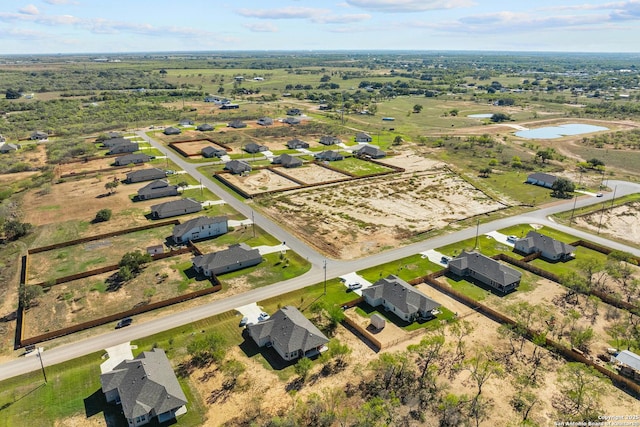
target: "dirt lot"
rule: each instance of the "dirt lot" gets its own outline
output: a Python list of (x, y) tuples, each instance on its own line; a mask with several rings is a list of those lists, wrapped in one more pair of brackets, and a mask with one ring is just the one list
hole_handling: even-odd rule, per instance
[(247, 176), (243, 176), (228, 174), (223, 175), (225, 179), (250, 194), (260, 193), (267, 191), (279, 190), (285, 188), (293, 188), (298, 187), (298, 184), (266, 169), (253, 172)]
[(268, 215), (290, 225), (296, 233), (308, 243), (332, 257), (344, 259), (353, 259), (397, 245), (415, 233), (445, 226), (455, 221), (502, 208), (502, 204), (494, 201), (451, 172), (441, 169), (426, 169), (435, 163), (428, 160), (421, 162), (415, 158), (411, 158), (411, 171), (396, 175), (344, 183), (326, 187), (288, 192), (262, 199), (258, 201)]
[[(65, 175), (74, 173), (77, 174), (90, 171), (99, 171), (103, 169), (107, 169), (112, 167), (116, 157), (107, 157), (100, 159), (92, 160), (85, 162), (62, 163), (56, 166), (56, 176), (59, 177)], [(120, 169), (124, 172), (116, 171), (103, 172), (105, 176), (114, 174), (123, 175), (130, 171), (129, 169)]]
[(107, 196), (108, 192), (105, 188), (105, 184), (116, 178), (122, 181), (130, 170), (126, 168), (121, 172), (106, 174), (102, 177), (71, 180), (58, 184), (52, 185), (47, 195), (39, 190), (32, 190), (25, 196), (23, 207), (26, 221), (36, 226), (56, 223), (62, 220), (70, 220), (91, 221), (97, 211), (104, 208), (111, 209), (115, 217), (117, 213), (131, 209), (139, 210), (140, 214), (127, 218), (125, 223), (118, 223), (117, 217), (103, 224), (113, 229), (125, 228), (144, 224), (148, 222), (144, 217), (144, 212), (148, 212), (150, 206), (163, 202), (178, 199), (180, 196), (152, 200), (133, 203), (129, 198), (140, 188), (149, 183), (120, 184), (116, 189), (115, 193)]
[(179, 270), (180, 266), (187, 265), (192, 257), (191, 253), (178, 256), (153, 262), (145, 268), (142, 274), (120, 287), (111, 287), (105, 282), (114, 273), (107, 273), (55, 286), (41, 297), (39, 305), (27, 311), (25, 318), (25, 336), (30, 336), (65, 327), (129, 309), (140, 304), (152, 303), (211, 286), (207, 279), (188, 283)]
[(301, 167), (286, 169), (281, 170), (286, 174), (307, 184), (313, 184), (333, 180), (349, 178), (349, 176), (314, 164), (308, 164)]
[[(604, 214), (600, 211), (591, 214), (578, 217), (574, 219), (579, 227), (585, 228), (593, 232), (600, 230), (600, 233), (614, 238), (628, 241), (637, 245), (640, 240), (640, 202), (628, 204), (604, 210)], [(603, 224), (600, 229), (599, 224)]]
[(211, 146), (215, 147), (215, 148), (224, 150), (224, 148), (210, 141), (206, 140), (195, 140), (197, 141), (183, 142), (173, 145), (176, 147), (188, 154), (189, 154), (190, 158), (203, 158), (200, 154), (202, 149), (206, 147)]

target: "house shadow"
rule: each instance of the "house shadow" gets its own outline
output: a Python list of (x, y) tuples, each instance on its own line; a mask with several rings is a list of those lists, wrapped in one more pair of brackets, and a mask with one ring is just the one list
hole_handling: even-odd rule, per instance
[(474, 285), (478, 287), (483, 290), (487, 291), (501, 298), (514, 292), (518, 289), (517, 288), (506, 292), (503, 292), (496, 289), (487, 285), (475, 278), (468, 276), (458, 276), (448, 270), (445, 274), (446, 277), (456, 282), (460, 282), (465, 281)]
[(268, 362), (272, 369), (277, 371), (282, 370), (297, 363), (298, 359), (290, 361), (286, 361), (271, 347), (258, 347), (258, 346), (249, 335), (248, 331), (245, 328), (242, 333), (244, 340), (240, 345), (240, 349), (244, 352), (247, 357), (250, 358), (260, 355)]
[[(123, 413), (121, 405), (107, 402), (104, 394), (101, 389), (97, 389), (94, 393), (84, 399), (85, 415), (87, 419), (98, 415), (102, 413), (107, 427), (128, 427), (129, 425)], [(159, 423), (157, 418), (153, 418), (146, 426), (161, 427), (170, 426), (177, 423), (176, 419), (172, 419), (162, 423)]]

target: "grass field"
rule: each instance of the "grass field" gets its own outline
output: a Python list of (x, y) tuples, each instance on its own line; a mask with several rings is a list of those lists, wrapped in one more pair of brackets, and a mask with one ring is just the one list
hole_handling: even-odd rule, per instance
[(337, 169), (359, 176), (363, 176), (392, 171), (392, 169), (370, 162), (353, 157), (349, 157), (340, 161), (332, 162), (331, 166)]
[(387, 263), (358, 272), (365, 279), (373, 283), (381, 278), (391, 275), (395, 275), (406, 281), (409, 281), (416, 278), (424, 276), (443, 269), (443, 267), (430, 261), (428, 258), (423, 258), (420, 254), (416, 254), (409, 257)]

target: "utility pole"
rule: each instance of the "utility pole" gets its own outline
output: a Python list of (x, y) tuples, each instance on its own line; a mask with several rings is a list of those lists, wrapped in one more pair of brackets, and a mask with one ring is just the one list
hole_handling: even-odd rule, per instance
[(43, 363), (40, 351), (40, 349), (38, 346), (37, 351), (37, 355), (36, 355), (40, 362), (41, 366), (41, 368), (44, 379), (45, 384), (47, 383), (47, 379), (46, 374)]
[(477, 222), (476, 233), (476, 237), (475, 241), (474, 250), (477, 250), (478, 248), (479, 230), (479, 224), (480, 220), (478, 218)]
[(606, 202), (603, 202), (601, 213), (601, 215), (599, 223), (598, 230), (597, 234), (599, 235), (601, 226), (602, 225), (603, 217), (605, 209), (605, 206)]
[(570, 220), (570, 226), (572, 223), (574, 218), (574, 214), (576, 207), (577, 200), (578, 196), (576, 192), (576, 195), (574, 199), (574, 204), (573, 206), (571, 215)]
[(613, 196), (612, 197), (610, 209), (612, 209), (614, 205), (614, 202), (616, 194), (617, 188), (617, 184), (614, 188)]
[(323, 262), (324, 274), (324, 295), (326, 295), (327, 291), (327, 261), (325, 258)]
[(253, 238), (257, 237), (256, 236), (255, 230), (255, 226), (254, 213), (252, 209), (251, 214), (252, 226), (253, 234)]

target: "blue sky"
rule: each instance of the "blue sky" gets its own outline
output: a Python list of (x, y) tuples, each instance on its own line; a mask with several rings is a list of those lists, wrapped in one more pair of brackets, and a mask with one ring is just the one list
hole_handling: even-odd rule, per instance
[(579, 0), (498, 1), (492, 0), (237, 0), (172, 0), (3, 0), (0, 5), (0, 54), (238, 50), (312, 50), (365, 49), (548, 51), (605, 52), (640, 52), (640, 0), (605, 1)]

